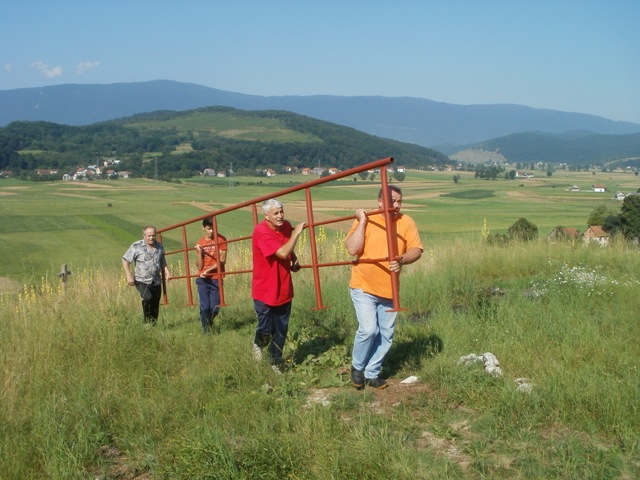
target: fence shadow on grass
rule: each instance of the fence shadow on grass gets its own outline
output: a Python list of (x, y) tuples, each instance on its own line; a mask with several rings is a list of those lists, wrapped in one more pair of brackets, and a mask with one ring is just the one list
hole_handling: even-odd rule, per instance
[(419, 368), (423, 360), (426, 358), (434, 357), (442, 351), (444, 347), (444, 343), (441, 337), (434, 333), (428, 334), (421, 334), (407, 341), (399, 342), (395, 341), (385, 359), (383, 369), (384, 376), (391, 376), (395, 375), (403, 368)]
[(298, 344), (293, 355), (293, 360), (295, 364), (301, 364), (311, 355), (315, 357), (318, 357), (332, 349), (333, 347), (345, 344), (346, 338), (337, 334), (331, 333), (332, 334), (318, 335), (308, 339)]

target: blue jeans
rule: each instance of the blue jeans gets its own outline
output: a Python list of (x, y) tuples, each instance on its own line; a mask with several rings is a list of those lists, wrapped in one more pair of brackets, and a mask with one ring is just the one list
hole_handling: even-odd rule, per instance
[(289, 319), (291, 310), (292, 302), (277, 306), (270, 306), (261, 301), (253, 299), (254, 307), (258, 321), (256, 331), (254, 342), (258, 347), (263, 348), (269, 346), (270, 363), (275, 365), (282, 361), (283, 351), (284, 346), (287, 336)]
[(397, 312), (389, 312), (393, 307), (393, 299), (388, 299), (369, 294), (360, 289), (350, 289), (350, 293), (358, 321), (359, 326), (355, 336), (352, 354), (352, 366), (358, 370), (364, 370), (364, 378), (375, 379), (380, 375), (382, 363), (392, 344), (394, 333)]
[(211, 278), (197, 278), (195, 283), (196, 283), (198, 292), (200, 309), (200, 318), (202, 330), (205, 333), (210, 332), (213, 322), (213, 320), (219, 312), (220, 296), (218, 281)]

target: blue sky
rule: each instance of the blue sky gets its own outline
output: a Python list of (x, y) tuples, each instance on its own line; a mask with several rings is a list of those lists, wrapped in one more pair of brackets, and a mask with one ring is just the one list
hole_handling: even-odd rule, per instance
[(0, 90), (74, 83), (118, 83), (165, 79), (188, 82), (235, 92), (267, 96), (328, 94), (345, 96), (372, 95), (395, 97), (412, 96), (461, 105), (507, 103), (599, 115), (610, 119), (640, 122), (640, 0), (384, 0), (280, 0), (175, 0), (1, 0), (0, 9)]

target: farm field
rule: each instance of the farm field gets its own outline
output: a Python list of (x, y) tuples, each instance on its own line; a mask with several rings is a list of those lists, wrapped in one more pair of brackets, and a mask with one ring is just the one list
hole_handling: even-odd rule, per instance
[[(214, 211), (308, 181), (308, 176), (281, 175), (273, 178), (235, 177), (231, 180), (197, 178), (183, 184), (131, 179), (82, 183), (68, 182), (40, 183), (5, 180), (0, 182), (0, 234), (2, 238), (0, 253), (5, 260), (0, 277), (6, 278), (3, 283), (27, 283), (55, 275), (64, 263), (70, 268), (101, 268), (118, 264), (121, 255), (130, 243), (140, 237), (142, 225), (153, 224), (160, 229), (198, 217), (209, 211)], [(631, 174), (601, 174), (556, 172), (553, 176), (509, 181), (502, 179), (491, 181), (474, 179), (472, 173), (461, 172), (461, 181), (455, 185), (452, 173), (410, 171), (401, 185), (404, 195), (403, 210), (414, 218), (427, 245), (432, 247), (459, 239), (479, 240), (484, 223), (491, 233), (503, 233), (519, 218), (524, 217), (538, 227), (541, 238), (557, 226), (572, 227), (584, 232), (589, 214), (596, 207), (603, 204), (616, 211), (621, 203), (612, 199), (614, 193), (636, 191), (640, 184), (639, 178)], [(344, 179), (313, 189), (312, 194), (315, 222), (352, 215), (356, 208), (375, 208), (379, 181), (355, 181)], [(252, 227), (251, 213), (247, 210), (219, 216), (219, 230), (232, 237), (249, 235)], [(293, 223), (306, 220), (305, 192), (296, 192), (283, 199), (287, 216)], [(187, 228), (189, 241), (195, 241), (201, 233), (197, 223)], [(168, 236), (164, 241), (169, 249), (180, 247), (181, 237)], [(327, 225), (328, 232), (347, 229), (351, 221)], [(605, 183), (608, 193), (594, 193), (591, 189), (593, 183)], [(568, 192), (570, 185), (579, 185), (581, 192)]]

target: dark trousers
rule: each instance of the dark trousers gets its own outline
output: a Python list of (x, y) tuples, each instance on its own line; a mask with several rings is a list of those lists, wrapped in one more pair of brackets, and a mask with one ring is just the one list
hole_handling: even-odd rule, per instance
[(162, 287), (160, 284), (156, 285), (148, 284), (136, 281), (135, 285), (140, 294), (142, 301), (142, 306), (144, 318), (144, 322), (154, 324), (156, 323), (159, 315), (159, 308), (162, 291)]
[(254, 299), (254, 307), (258, 321), (254, 343), (262, 348), (269, 346), (270, 363), (275, 364), (280, 363), (282, 359), (284, 345), (287, 337), (289, 320), (292, 302), (277, 306), (270, 306), (261, 301)]
[(220, 298), (220, 294), (218, 281), (211, 278), (197, 278), (195, 283), (196, 283), (199, 299), (201, 328), (204, 333), (210, 332), (213, 322), (219, 311)]

